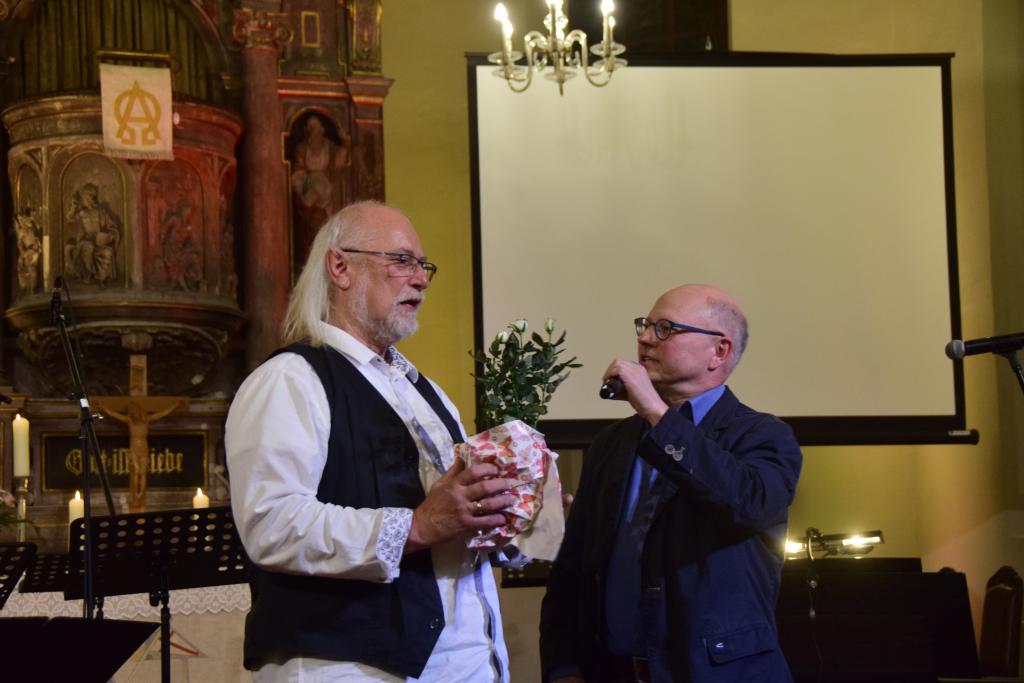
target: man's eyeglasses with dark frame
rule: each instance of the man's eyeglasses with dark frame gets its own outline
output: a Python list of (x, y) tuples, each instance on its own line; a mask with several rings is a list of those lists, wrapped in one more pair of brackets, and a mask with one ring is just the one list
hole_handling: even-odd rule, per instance
[(689, 332), (722, 337), (726, 337), (725, 333), (682, 323), (679, 323), (665, 319), (661, 319), (652, 322), (645, 317), (639, 317), (633, 320), (635, 327), (636, 333), (638, 337), (642, 336), (647, 329), (652, 326), (654, 327), (655, 336), (662, 341), (666, 341), (674, 332)]
[(401, 277), (406, 277), (414, 275), (417, 267), (422, 268), (427, 275), (428, 281), (432, 281), (438, 270), (437, 266), (423, 258), (416, 258), (412, 254), (400, 252), (392, 252), (372, 251), (350, 248), (341, 248), (335, 251), (379, 256), (391, 259), (388, 268), (390, 274)]

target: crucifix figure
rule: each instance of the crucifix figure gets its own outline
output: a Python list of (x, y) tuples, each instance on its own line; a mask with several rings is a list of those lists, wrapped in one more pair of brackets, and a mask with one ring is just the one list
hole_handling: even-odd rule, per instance
[(109, 396), (93, 397), (93, 402), (101, 412), (129, 426), (129, 512), (142, 512), (145, 508), (145, 498), (150, 456), (148, 442), (149, 425), (188, 403), (187, 397), (167, 396), (147, 396), (147, 357), (142, 354), (130, 355), (130, 375), (129, 396)]

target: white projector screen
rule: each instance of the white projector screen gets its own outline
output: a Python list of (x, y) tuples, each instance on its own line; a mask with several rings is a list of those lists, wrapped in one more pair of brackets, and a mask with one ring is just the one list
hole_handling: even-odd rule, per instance
[(647, 313), (657, 296), (677, 283), (712, 283), (735, 295), (749, 316), (749, 348), (729, 383), (743, 402), (791, 421), (803, 443), (882, 443), (963, 440), (962, 365), (944, 357), (944, 344), (959, 335), (948, 56), (841, 57), (752, 55), (675, 65), (629, 66), (602, 89), (575, 78), (560, 97), (554, 84), (538, 78), (524, 94), (515, 94), (478, 59), (469, 58), (478, 346), (482, 347), (509, 321), (525, 316), (537, 327), (550, 316), (567, 332), (567, 351), (584, 363), (556, 393), (542, 429), (562, 445), (586, 443), (598, 427), (630, 413), (627, 403), (598, 399), (601, 373), (614, 357), (636, 358), (632, 319)]

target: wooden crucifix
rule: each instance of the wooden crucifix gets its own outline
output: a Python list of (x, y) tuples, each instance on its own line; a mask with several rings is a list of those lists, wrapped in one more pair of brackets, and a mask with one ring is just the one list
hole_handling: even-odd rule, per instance
[(148, 442), (149, 425), (177, 409), (188, 405), (188, 397), (176, 396), (148, 396), (147, 371), (147, 357), (143, 354), (132, 354), (130, 358), (129, 396), (106, 396), (92, 397), (93, 404), (103, 413), (127, 425), (129, 432), (129, 512), (141, 512), (145, 510), (145, 499), (150, 457)]

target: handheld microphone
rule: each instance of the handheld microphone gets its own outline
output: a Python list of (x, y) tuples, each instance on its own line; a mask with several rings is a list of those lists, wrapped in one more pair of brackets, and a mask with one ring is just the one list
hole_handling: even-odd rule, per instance
[(617, 377), (609, 377), (602, 385), (599, 391), (600, 398), (608, 400), (619, 398), (624, 391), (624, 385), (621, 379)]
[(951, 359), (960, 359), (967, 356), (985, 353), (994, 353), (999, 354), (1017, 351), (1024, 347), (1024, 333), (1011, 334), (965, 341), (959, 340), (952, 340), (945, 346), (945, 353)]
[(63, 279), (60, 275), (55, 278), (51, 301), (51, 324), (57, 324), (61, 317), (61, 312), (63, 285)]

